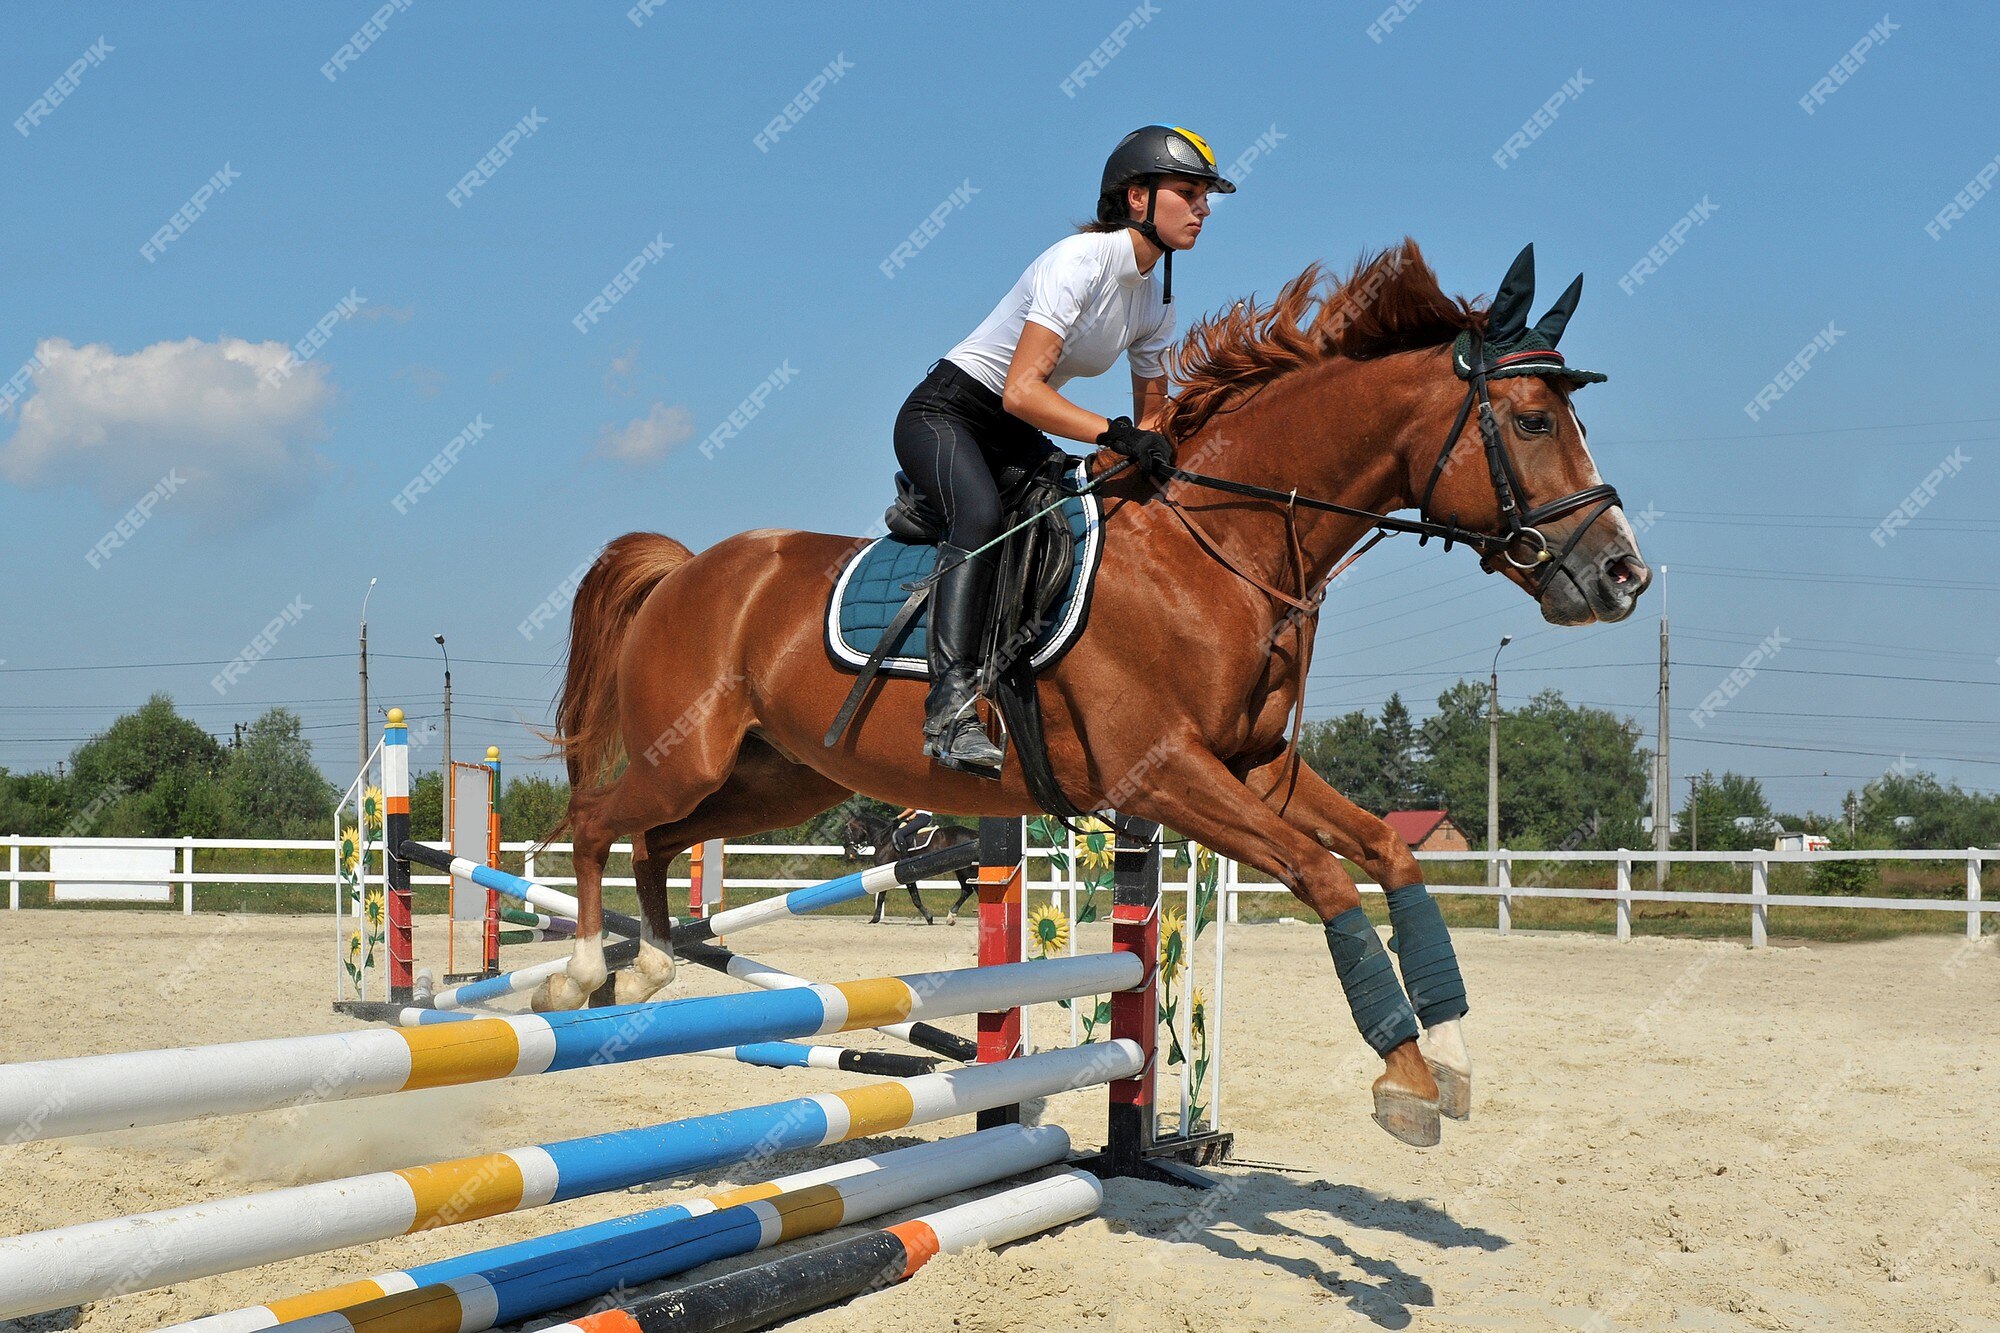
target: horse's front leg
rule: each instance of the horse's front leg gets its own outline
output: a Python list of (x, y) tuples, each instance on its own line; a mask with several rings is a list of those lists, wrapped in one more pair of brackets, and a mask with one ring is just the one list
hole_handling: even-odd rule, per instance
[(1122, 810), (1160, 822), (1233, 859), (1259, 868), (1283, 883), (1321, 918), (1340, 983), (1360, 1034), (1385, 1061), (1385, 1071), (1372, 1085), (1376, 1121), (1398, 1139), (1416, 1146), (1434, 1146), (1440, 1139), (1438, 1086), (1418, 1046), (1419, 1025), (1388, 956), (1359, 905), (1359, 889), (1320, 842), (1278, 816), (1220, 760), (1191, 739), (1146, 775), (1144, 790), (1120, 802)]
[(1278, 758), (1251, 770), (1245, 779), (1252, 792), (1271, 792), (1265, 799), (1291, 825), (1333, 853), (1360, 865), (1384, 889), (1403, 985), (1424, 1031), (1420, 1046), (1439, 1087), (1441, 1113), (1461, 1120), (1470, 1117), (1471, 1068), (1461, 1020), (1468, 1011), (1466, 991), (1449, 933), (1408, 846), (1384, 821), (1349, 801), (1301, 760), (1294, 783), (1291, 762), (1294, 752), (1288, 747)]

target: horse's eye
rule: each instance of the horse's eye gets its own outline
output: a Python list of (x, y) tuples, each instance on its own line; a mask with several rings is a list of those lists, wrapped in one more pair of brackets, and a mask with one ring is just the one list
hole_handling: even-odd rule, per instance
[(1524, 434), (1548, 434), (1552, 427), (1551, 418), (1543, 413), (1523, 413), (1515, 415), (1515, 423)]

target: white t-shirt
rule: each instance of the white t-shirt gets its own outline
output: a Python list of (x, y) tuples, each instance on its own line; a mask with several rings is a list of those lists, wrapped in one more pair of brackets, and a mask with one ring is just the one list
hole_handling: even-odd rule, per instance
[(946, 354), (949, 360), (999, 394), (1026, 321), (1044, 326), (1063, 338), (1063, 350), (1046, 383), (1058, 389), (1071, 378), (1097, 376), (1110, 368), (1121, 353), (1128, 353), (1132, 372), (1147, 379), (1164, 375), (1162, 355), (1174, 335), (1174, 309), (1161, 299), (1158, 262), (1150, 274), (1140, 273), (1131, 232), (1126, 229), (1115, 232), (1073, 234), (1055, 243), (1035, 259), (984, 321)]

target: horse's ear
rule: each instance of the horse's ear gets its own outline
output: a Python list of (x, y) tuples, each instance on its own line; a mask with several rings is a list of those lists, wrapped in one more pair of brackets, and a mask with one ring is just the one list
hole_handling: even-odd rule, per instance
[(1535, 331), (1546, 339), (1551, 348), (1556, 346), (1577, 306), (1583, 283), (1583, 275), (1579, 274), (1535, 326)]
[(1498, 290), (1488, 311), (1487, 341), (1497, 344), (1508, 343), (1520, 337), (1526, 330), (1534, 294), (1534, 265), (1533, 246), (1531, 242), (1520, 253), (1510, 267)]

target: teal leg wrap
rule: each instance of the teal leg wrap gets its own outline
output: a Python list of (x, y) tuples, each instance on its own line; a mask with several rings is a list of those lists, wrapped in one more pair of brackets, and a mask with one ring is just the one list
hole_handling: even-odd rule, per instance
[(1427, 1027), (1464, 1016), (1468, 1011), (1465, 986), (1451, 940), (1437, 904), (1422, 883), (1386, 892), (1393, 934), (1392, 947), (1396, 950), (1405, 989), (1419, 1019)]
[(1324, 929), (1337, 974), (1361, 1035), (1379, 1055), (1418, 1036), (1417, 1021), (1391, 962), (1365, 912), (1356, 906), (1324, 924)]

